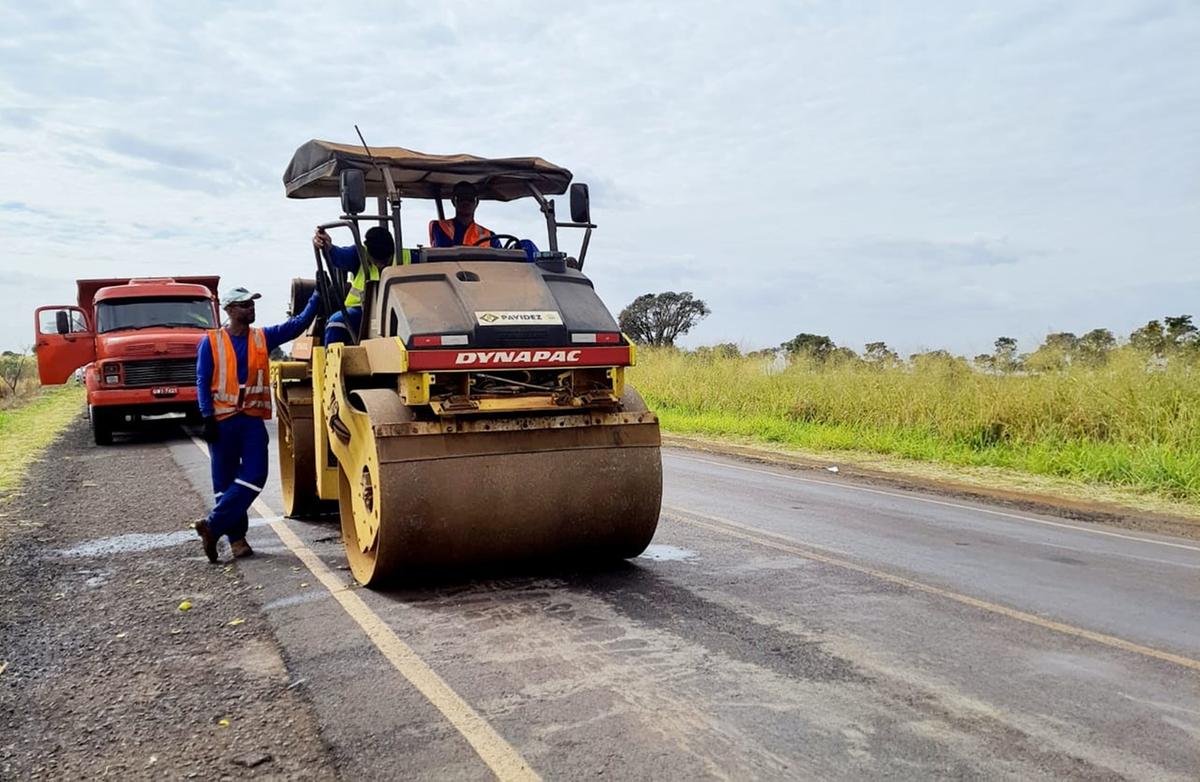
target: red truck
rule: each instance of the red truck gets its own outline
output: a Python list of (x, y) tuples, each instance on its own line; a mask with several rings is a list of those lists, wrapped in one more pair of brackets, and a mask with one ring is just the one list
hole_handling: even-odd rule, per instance
[(111, 445), (113, 432), (122, 429), (128, 420), (170, 413), (183, 413), (198, 418), (195, 369), (197, 346), (208, 330), (219, 326), (218, 276), (187, 276), (166, 278), (120, 278), (77, 280), (77, 306), (60, 305), (41, 307), (35, 311), (36, 352), (42, 385), (63, 384), (79, 367), (84, 367), (88, 409), (96, 444)]

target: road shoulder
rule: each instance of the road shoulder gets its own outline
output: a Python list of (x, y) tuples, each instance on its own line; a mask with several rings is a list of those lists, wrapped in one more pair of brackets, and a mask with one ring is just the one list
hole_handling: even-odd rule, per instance
[(162, 443), (149, 438), (101, 449), (91, 444), (85, 420), (77, 420), (29, 471), (22, 489), (5, 503), (0, 521), (0, 712), (0, 778), (116, 777), (233, 778), (268, 775), (277, 778), (332, 779), (336, 773), (303, 689), (291, 682), (278, 645), (252, 598), (256, 585), (246, 582), (236, 566), (209, 566), (187, 524), (205, 513), (205, 501), (185, 482)]
[(742, 460), (816, 473), (829, 480), (924, 492), (946, 497), (984, 503), (1009, 509), (1092, 523), (1102, 523), (1118, 528), (1200, 540), (1200, 513), (1183, 504), (1140, 497), (1132, 493), (1074, 486), (1066, 482), (993, 469), (949, 467), (848, 452), (809, 453), (739, 441), (663, 433), (663, 446), (732, 457)]

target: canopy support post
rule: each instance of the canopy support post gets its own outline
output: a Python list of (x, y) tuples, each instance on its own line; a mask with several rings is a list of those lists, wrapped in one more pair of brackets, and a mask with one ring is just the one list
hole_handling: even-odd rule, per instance
[[(401, 201), (398, 195), (391, 202), (391, 218), (395, 238), (396, 258), (398, 259), (403, 257), (403, 246), (401, 220)], [(385, 213), (381, 207), (381, 214)]]
[(549, 247), (551, 252), (558, 252), (557, 222), (555, 218), (555, 209), (553, 200), (547, 200), (537, 188), (531, 183), (526, 183), (531, 193), (538, 202), (541, 210), (546, 220), (547, 226)]

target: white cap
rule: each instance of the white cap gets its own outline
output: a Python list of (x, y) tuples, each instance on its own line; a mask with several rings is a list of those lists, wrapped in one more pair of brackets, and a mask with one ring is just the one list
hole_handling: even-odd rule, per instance
[(227, 292), (221, 299), (221, 307), (225, 308), (232, 304), (237, 303), (254, 300), (260, 298), (262, 294), (256, 293), (252, 293), (247, 289), (243, 287), (237, 287)]

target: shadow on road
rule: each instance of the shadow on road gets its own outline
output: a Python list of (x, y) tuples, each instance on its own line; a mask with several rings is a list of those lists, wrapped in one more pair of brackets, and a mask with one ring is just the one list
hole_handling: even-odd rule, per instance
[(123, 424), (124, 428), (113, 431), (113, 444), (104, 448), (135, 445), (165, 443), (189, 440), (193, 434), (199, 434), (197, 430), (182, 419), (152, 419)]
[[(490, 573), (488, 578), (455, 581), (443, 579), (436, 583), (412, 584), (381, 593), (389, 599), (429, 611), (490, 612), (493, 607), (502, 606), (501, 615), (541, 614), (548, 618), (576, 624), (580, 632), (594, 633), (599, 625), (611, 624), (614, 629), (633, 623), (645, 629), (687, 639), (712, 653), (773, 670), (785, 676), (817, 681), (870, 681), (850, 662), (827, 651), (822, 642), (825, 633), (818, 627), (809, 632), (781, 626), (767, 618), (758, 618), (704, 596), (653, 571), (651, 567), (634, 560), (584, 567), (564, 567)], [(621, 617), (617, 623), (605, 618), (605, 608)]]

